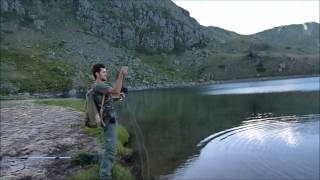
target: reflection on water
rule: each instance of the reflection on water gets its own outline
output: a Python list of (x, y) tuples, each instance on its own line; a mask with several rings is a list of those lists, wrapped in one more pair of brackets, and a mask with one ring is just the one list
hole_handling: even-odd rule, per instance
[(160, 177), (163, 179), (257, 179), (319, 179), (319, 114), (313, 114), (304, 116), (292, 116), (261, 118), (257, 117), (249, 121), (244, 121), (241, 126), (226, 130), (220, 133), (213, 134), (201, 142), (202, 147), (199, 155), (192, 158), (175, 170), (173, 174)]
[(235, 94), (241, 94), (264, 93), (281, 92), (298, 91), (315, 91), (319, 89), (320, 77), (312, 77), (308, 78), (287, 79), (281, 80), (270, 80), (254, 82), (245, 82), (235, 83), (221, 84), (202, 86), (200, 93), (207, 95), (212, 95)]
[[(272, 128), (287, 127), (293, 122), (300, 123), (305, 121), (302, 120), (306, 119), (310, 119), (310, 118), (315, 120), (319, 119), (319, 114), (313, 114), (301, 116), (290, 116), (272, 117), (272, 113), (269, 113), (264, 115), (260, 114), (256, 115), (253, 119), (252, 117), (247, 118), (248, 120), (242, 122), (243, 125), (216, 133), (212, 135), (211, 135), (203, 140), (198, 144), (198, 147), (204, 146), (206, 143), (220, 136), (224, 135), (223, 140), (229, 136), (237, 133), (242, 132), (246, 135), (249, 135), (246, 137), (252, 137), (256, 140), (263, 141), (262, 134), (260, 133), (262, 128)], [(282, 129), (285, 131), (280, 133), (280, 136), (283, 135), (291, 137), (289, 132), (292, 132), (287, 130), (293, 130), (290, 128), (288, 129)], [(287, 142), (291, 143), (296, 140), (292, 140)], [(224, 136), (227, 134), (228, 134), (228, 136)]]
[[(135, 133), (132, 124), (132, 118), (136, 119), (144, 134), (143, 138), (149, 159), (150, 178), (176, 178), (193, 179), (197, 177), (205, 179), (218, 179), (231, 177), (236, 174), (243, 174), (242, 178), (261, 179), (260, 177), (266, 177), (274, 179), (298, 179), (302, 177), (319, 178), (319, 162), (315, 160), (319, 159), (319, 91), (295, 92), (216, 95), (202, 95), (204, 88), (185, 88), (169, 90), (130, 92), (120, 111), (119, 117), (129, 130), (132, 136), (131, 143), (142, 155), (144, 151), (138, 143), (142, 141)], [(139, 161), (136, 166), (141, 166)], [(263, 175), (265, 171), (270, 172)]]

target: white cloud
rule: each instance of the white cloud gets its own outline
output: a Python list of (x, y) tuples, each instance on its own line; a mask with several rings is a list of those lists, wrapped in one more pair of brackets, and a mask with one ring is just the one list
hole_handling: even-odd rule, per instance
[(314, 21), (319, 23), (319, 1), (213, 1), (198, 1), (174, 0), (174, 3), (190, 12), (190, 16), (194, 17), (201, 25), (208, 26), (216, 26), (242, 34), (251, 34), (282, 25), (297, 24)]

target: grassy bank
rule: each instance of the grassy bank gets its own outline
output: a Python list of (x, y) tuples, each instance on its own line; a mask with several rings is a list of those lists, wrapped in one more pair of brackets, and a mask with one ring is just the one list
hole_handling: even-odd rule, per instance
[[(130, 155), (132, 153), (131, 149), (124, 146), (128, 143), (129, 135), (126, 129), (122, 125), (118, 124), (117, 129), (118, 136), (117, 149), (117, 157), (113, 167), (112, 173), (113, 179), (117, 180), (121, 180), (125, 179), (127, 180), (134, 179), (134, 176), (132, 175), (131, 168), (127, 166), (121, 162), (122, 157)], [(74, 99), (49, 99), (45, 100), (36, 100), (32, 102), (39, 104), (53, 105), (72, 108), (75, 110), (84, 112), (84, 100)], [(99, 165), (95, 163), (87, 166), (79, 173), (69, 178), (76, 180), (99, 180)], [(81, 130), (90, 136), (95, 138), (103, 146), (103, 128), (89, 128), (85, 127)]]
[(62, 60), (51, 61), (40, 55), (32, 55), (28, 54), (18, 53), (14, 50), (10, 50), (0, 49), (1, 53), (1, 86), (0, 93), (6, 94), (9, 93), (16, 93), (27, 92), (31, 93), (38, 92), (61, 92), (69, 90), (72, 83), (71, 77), (72, 77), (75, 70), (73, 66), (67, 63)]

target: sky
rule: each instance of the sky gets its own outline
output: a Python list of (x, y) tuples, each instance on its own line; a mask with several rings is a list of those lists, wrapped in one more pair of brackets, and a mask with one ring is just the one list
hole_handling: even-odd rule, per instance
[(274, 0), (265, 1), (261, 0), (249, 0), (245, 1), (239, 0), (234, 1), (228, 0), (173, 0), (174, 3), (190, 12), (191, 17), (195, 18), (201, 25), (208, 26), (214, 26), (239, 33), (240, 34), (247, 35), (252, 34), (283, 25), (298, 24), (302, 24), (306, 22), (315, 22), (319, 23), (319, 12), (320, 0), (284, 0), (280, 1)]

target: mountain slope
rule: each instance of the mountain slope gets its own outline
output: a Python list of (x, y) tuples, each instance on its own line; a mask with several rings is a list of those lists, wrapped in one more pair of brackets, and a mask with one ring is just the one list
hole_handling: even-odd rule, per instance
[(256, 34), (254, 36), (262, 39), (267, 42), (277, 44), (288, 46), (299, 46), (320, 47), (319, 40), (319, 23), (314, 22), (310, 22), (308, 23), (300, 24), (296, 24), (292, 25), (276, 27)]
[[(319, 49), (314, 42), (317, 36), (316, 32), (319, 24), (309, 24), (307, 31), (301, 31), (302, 25), (283, 27), (288, 34), (277, 35), (278, 30), (270, 30), (250, 36), (245, 36), (217, 27), (203, 27), (194, 19), (190, 17), (188, 12), (168, 0), (157, 1), (153, 0), (111, 0), (107, 1), (95, 0), (70, 0), (62, 1), (50, 0), (46, 1), (36, 0), (25, 1), (21, 0), (0, 0), (1, 10), (1, 94), (29, 92), (33, 93), (59, 91), (67, 95), (83, 94), (92, 80), (90, 68), (94, 63), (106, 63), (111, 82), (115, 80), (117, 72), (121, 65), (126, 65), (130, 67), (126, 85), (132, 87), (148, 86), (152, 87), (187, 82), (269, 76), (308, 74), (319, 74)], [(34, 83), (32, 91), (28, 88), (28, 81), (40, 82), (38, 86)], [(56, 80), (62, 81), (63, 86), (55, 85), (48, 86), (44, 84), (56, 83)], [(26, 62), (20, 67), (22, 57), (26, 57)], [(49, 64), (54, 67), (50, 68), (46, 65), (41, 68), (39, 64)], [(302, 35), (296, 40), (292, 39), (298, 33)], [(308, 44), (302, 46), (302, 41)], [(44, 76), (47, 72), (51, 76)], [(22, 74), (31, 74), (26, 77)], [(42, 74), (36, 72), (42, 70)], [(314, 38), (311, 42), (310, 36)]]

